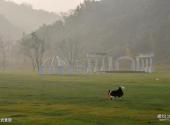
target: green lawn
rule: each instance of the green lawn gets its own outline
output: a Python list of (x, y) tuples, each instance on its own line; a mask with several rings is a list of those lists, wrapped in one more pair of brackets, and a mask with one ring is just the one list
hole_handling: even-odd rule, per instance
[[(14, 74), (7, 74), (0, 73), (0, 118), (13, 118), (13, 123), (0, 123), (0, 124), (21, 125), (169, 125), (170, 121), (160, 122), (157, 118), (157, 114), (170, 114), (170, 73), (160, 72), (162, 73), (144, 74), (109, 74), (78, 76), (41, 76), (34, 74), (20, 74), (22, 73)], [(125, 94), (124, 98), (121, 100), (112, 101), (108, 100), (106, 94), (109, 89), (115, 88), (120, 85), (126, 86)], [(154, 80), (158, 78), (161, 80)]]

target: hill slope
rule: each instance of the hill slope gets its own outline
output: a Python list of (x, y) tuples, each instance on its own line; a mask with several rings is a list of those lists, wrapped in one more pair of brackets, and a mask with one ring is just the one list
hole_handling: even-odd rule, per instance
[(18, 5), (12, 2), (7, 1), (3, 0), (0, 0), (0, 14), (5, 16), (9, 21), (17, 27), (26, 32), (29, 32), (36, 29), (40, 26), (44, 24), (49, 24), (55, 22), (55, 21), (60, 19), (61, 18), (57, 15), (53, 13), (51, 13), (41, 10), (36, 10), (32, 9), (32, 7), (28, 5)]
[(22, 34), (22, 31), (18, 28), (9, 22), (4, 16), (0, 15), (0, 37), (2, 37), (9, 40), (10, 39), (14, 40), (19, 38)]

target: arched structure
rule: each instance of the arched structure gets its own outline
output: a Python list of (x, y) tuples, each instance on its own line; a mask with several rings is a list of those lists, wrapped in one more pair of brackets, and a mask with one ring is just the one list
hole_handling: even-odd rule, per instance
[(115, 67), (116, 71), (120, 71), (120, 61), (127, 60), (129, 60), (131, 62), (130, 69), (131, 71), (135, 71), (135, 61), (132, 57), (126, 56), (122, 56), (124, 57), (120, 57), (116, 60), (115, 65)]
[(94, 54), (87, 54), (87, 73), (98, 72), (112, 71), (113, 69), (113, 58), (105, 53), (98, 53)]
[(141, 54), (135, 57), (125, 56), (120, 57), (114, 61), (114, 59), (112, 56), (105, 53), (96, 53), (94, 54), (87, 54), (87, 56), (83, 60), (76, 60), (76, 62), (74, 65), (74, 66), (68, 63), (68, 61), (63, 59), (58, 56), (46, 59), (42, 65), (41, 65), (39, 70), (39, 74), (64, 74), (83, 74), (88, 73), (107, 72), (111, 73), (114, 72), (119, 72), (121, 71), (121, 67), (120, 62), (124, 61), (130, 61), (130, 70), (129, 68), (127, 72), (149, 72), (147, 73), (153, 72), (153, 54), (144, 54), (146, 55)]
[(64, 75), (77, 74), (86, 73), (86, 71), (85, 64), (83, 64), (77, 60), (74, 66), (68, 63), (68, 61), (58, 56), (53, 56), (55, 57), (50, 57), (46, 59), (42, 65), (40, 66), (39, 73), (40, 75), (47, 74), (53, 74)]
[(152, 54), (141, 54), (135, 57), (125, 56), (120, 57), (114, 61), (112, 56), (108, 55), (105, 53), (102, 53), (98, 54), (88, 54), (87, 57), (87, 73), (96, 72), (119, 72), (121, 67), (120, 66), (120, 61), (130, 61), (130, 69), (126, 72), (130, 71), (135, 72), (149, 72), (147, 73), (153, 72), (153, 59), (154, 55)]

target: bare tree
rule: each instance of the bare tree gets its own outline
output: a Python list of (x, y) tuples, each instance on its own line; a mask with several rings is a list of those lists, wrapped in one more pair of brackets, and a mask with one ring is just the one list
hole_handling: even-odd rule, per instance
[(45, 42), (38, 37), (34, 31), (30, 36), (27, 36), (23, 37), (22, 41), (21, 42), (22, 50), (24, 53), (24, 55), (31, 59), (33, 69), (36, 70), (36, 69), (39, 70), (40, 66), (41, 66), (43, 57), (45, 50)]
[(77, 60), (80, 58), (81, 54), (81, 47), (79, 43), (75, 41), (70, 40), (68, 41), (62, 41), (59, 46), (60, 50), (60, 53), (61, 51), (63, 57), (67, 60), (68, 63), (74, 67), (74, 64), (75, 66)]
[(8, 42), (3, 40), (4, 39), (0, 38), (0, 65), (2, 70), (5, 70), (7, 63), (7, 54), (9, 46), (8, 47)]

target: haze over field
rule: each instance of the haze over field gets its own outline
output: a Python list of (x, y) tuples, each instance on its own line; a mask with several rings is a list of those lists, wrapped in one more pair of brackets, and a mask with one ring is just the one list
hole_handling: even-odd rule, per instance
[(170, 125), (170, 100), (168, 100), (170, 93), (170, 0), (0, 0), (0, 124), (19, 125)]

